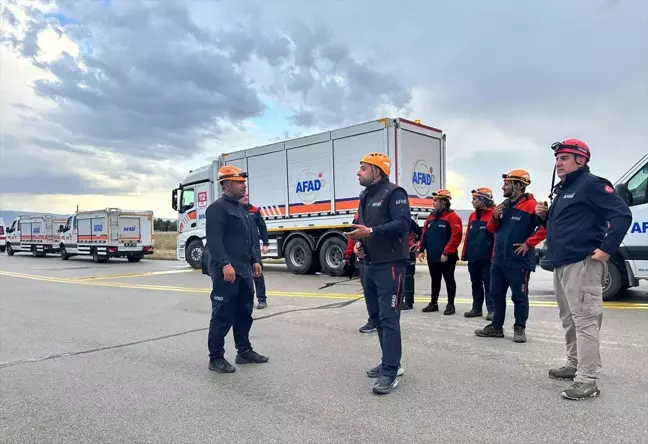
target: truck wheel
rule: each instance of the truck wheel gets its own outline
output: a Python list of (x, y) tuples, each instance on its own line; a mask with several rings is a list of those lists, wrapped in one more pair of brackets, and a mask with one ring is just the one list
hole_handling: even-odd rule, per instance
[(62, 244), (60, 247), (60, 255), (62, 260), (67, 260), (71, 257), (67, 253), (65, 246)]
[(344, 262), (344, 254), (347, 244), (344, 239), (336, 236), (330, 238), (325, 241), (320, 248), (319, 258), (321, 265), (322, 272), (331, 276), (341, 276), (345, 273)]
[(623, 281), (622, 276), (620, 271), (615, 264), (610, 261), (608, 263), (608, 273), (604, 280), (603, 291), (603, 300), (608, 301), (615, 300), (621, 290), (623, 285)]
[(93, 250), (93, 260), (97, 263), (104, 263), (108, 262), (109, 258), (108, 256), (102, 256), (98, 254), (98, 251), (95, 247)]
[(195, 269), (201, 269), (201, 265), (203, 252), (203, 244), (201, 240), (196, 239), (189, 243), (185, 251), (186, 260), (191, 267)]
[(290, 271), (296, 274), (306, 274), (313, 273), (313, 268), (315, 268), (315, 255), (309, 243), (304, 239), (300, 237), (297, 237), (290, 240), (287, 245), (285, 251), (285, 261), (287, 266)]
[(15, 253), (11, 245), (11, 244), (6, 243), (6, 252), (8, 256), (13, 256)]
[(129, 255), (127, 257), (128, 262), (135, 263), (141, 261), (142, 257), (141, 256), (137, 256)]

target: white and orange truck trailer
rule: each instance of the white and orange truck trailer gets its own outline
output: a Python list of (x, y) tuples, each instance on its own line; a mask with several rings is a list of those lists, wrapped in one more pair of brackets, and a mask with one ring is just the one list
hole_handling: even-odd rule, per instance
[(344, 253), (347, 241), (343, 234), (347, 231), (359, 204), (359, 195), (362, 190), (357, 177), (360, 159), (369, 152), (380, 152), (389, 155), (393, 163), (390, 180), (407, 189), (411, 209), (415, 219), (424, 220), (433, 208), (432, 192), (445, 186), (445, 135), (440, 129), (402, 118), (385, 118), (307, 136), (223, 154), (211, 163), (191, 171), (172, 193), (172, 206), (178, 215), (177, 259), (187, 261), (193, 268), (200, 268), (205, 239), (205, 212), (209, 204), (220, 197), (221, 189), (216, 181), (218, 169), (223, 165), (234, 165), (248, 172), (248, 191), (250, 203), (258, 207), (268, 227), (270, 250), (264, 257), (283, 258), (291, 271), (298, 274), (321, 272), (331, 275), (341, 275), (344, 271)]

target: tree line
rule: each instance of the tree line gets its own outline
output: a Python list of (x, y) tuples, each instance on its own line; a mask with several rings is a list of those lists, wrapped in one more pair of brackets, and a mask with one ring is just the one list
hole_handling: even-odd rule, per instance
[(154, 219), (154, 230), (157, 232), (172, 232), (177, 231), (177, 221), (168, 220), (160, 218)]

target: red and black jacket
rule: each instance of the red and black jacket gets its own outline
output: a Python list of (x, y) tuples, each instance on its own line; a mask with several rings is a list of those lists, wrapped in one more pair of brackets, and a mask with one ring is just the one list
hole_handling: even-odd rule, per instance
[(494, 213), (494, 207), (479, 209), (470, 214), (467, 225), (466, 235), (464, 239), (462, 254), (461, 259), (467, 261), (472, 262), (491, 259), (493, 253), (494, 235), (487, 230), (487, 225)]
[(439, 212), (434, 212), (425, 220), (419, 251), (421, 252), (426, 251), (428, 261), (439, 262), (442, 254), (448, 255), (458, 254), (457, 251), (463, 236), (463, 227), (461, 218), (454, 210), (442, 210)]

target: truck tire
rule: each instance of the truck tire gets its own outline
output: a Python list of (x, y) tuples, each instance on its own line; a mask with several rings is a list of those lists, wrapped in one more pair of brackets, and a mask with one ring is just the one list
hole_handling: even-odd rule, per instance
[(332, 276), (341, 276), (345, 273), (344, 260), (344, 254), (346, 249), (347, 243), (343, 238), (336, 236), (324, 240), (320, 248), (319, 257), (322, 273)]
[(185, 251), (185, 257), (187, 262), (192, 268), (196, 269), (200, 269), (202, 268), (201, 264), (202, 260), (203, 250), (204, 247), (202, 241), (198, 239), (195, 239), (188, 244)]
[(8, 256), (13, 256), (15, 253), (11, 245), (12, 244), (7, 243), (6, 246), (6, 252)]
[(127, 255), (127, 258), (128, 262), (133, 263), (135, 263), (141, 261), (142, 257), (143, 256)]
[(295, 237), (288, 242), (285, 251), (285, 263), (290, 271), (296, 274), (309, 274), (315, 272), (312, 270), (319, 267), (318, 266), (315, 255), (308, 241), (300, 237)]
[(94, 262), (99, 263), (104, 263), (108, 262), (109, 258), (110, 257), (106, 256), (99, 255), (97, 248), (93, 248), (93, 249), (92, 253)]
[(612, 262), (608, 260), (608, 273), (604, 280), (603, 291), (603, 301), (608, 301), (615, 300), (622, 289), (623, 285), (623, 280), (621, 272), (616, 265)]
[(68, 255), (65, 246), (62, 244), (61, 244), (59, 252), (62, 260), (68, 260), (70, 257), (69, 253)]

